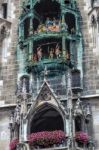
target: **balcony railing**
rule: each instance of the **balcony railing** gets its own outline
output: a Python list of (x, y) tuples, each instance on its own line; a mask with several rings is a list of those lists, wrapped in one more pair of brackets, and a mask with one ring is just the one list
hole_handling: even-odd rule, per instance
[[(31, 37), (34, 40), (43, 39), (41, 38), (56, 37), (60, 37), (64, 36), (68, 39), (72, 40), (76, 40), (80, 38), (81, 36), (81, 32), (77, 30), (76, 29), (76, 28), (72, 26), (72, 28), (68, 26), (66, 22), (64, 21), (63, 23), (62, 20), (47, 20), (46, 18), (46, 22), (42, 24), (39, 24), (35, 30), (32, 29), (33, 28), (35, 27), (31, 27), (31, 29), (29, 29), (25, 29), (27, 30), (26, 34), (25, 32), (23, 36), (22, 34), (23, 40), (25, 40), (26, 41), (30, 39)], [(27, 21), (28, 23), (28, 18)]]
[[(67, 38), (65, 39), (74, 40), (79, 40), (81, 36), (81, 35), (77, 33), (73, 34), (71, 34), (65, 31), (63, 32), (64, 31), (54, 32), (51, 31), (47, 32), (41, 32), (33, 34), (32, 35), (28, 37), (28, 39), (32, 38), (34, 40), (38, 40), (43, 38), (56, 37), (61, 38), (63, 35)], [(27, 42), (27, 39), (26, 40)]]
[(44, 59), (40, 61), (34, 62), (32, 61), (28, 62), (27, 66), (26, 67), (27, 72), (30, 73), (28, 72), (37, 73), (42, 73), (40, 72), (44, 71), (45, 66), (47, 66), (47, 70), (51, 72), (48, 73), (53, 74), (51, 73), (58, 71), (56, 72), (60, 71), (59, 72), (61, 71), (59, 70), (64, 71), (66, 70), (68, 66), (72, 68), (73, 66), (72, 62), (74, 61), (70, 60), (66, 60), (65, 58), (61, 57), (60, 58), (54, 59)]

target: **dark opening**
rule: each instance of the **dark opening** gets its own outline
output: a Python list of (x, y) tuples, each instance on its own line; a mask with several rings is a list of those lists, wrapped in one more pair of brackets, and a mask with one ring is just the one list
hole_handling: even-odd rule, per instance
[(65, 5), (66, 4), (70, 4), (70, 0), (64, 0)]
[(66, 59), (70, 60), (71, 53), (70, 52), (70, 40), (66, 40)]
[(81, 83), (80, 80), (81, 82), (80, 77), (80, 70), (76, 69), (75, 68), (72, 72), (72, 88), (78, 88), (76, 87), (80, 88), (81, 87)]
[(91, 7), (95, 6), (94, 5), (95, 0), (91, 0)]
[(77, 116), (75, 119), (75, 130), (76, 132), (81, 131), (82, 131), (82, 121), (81, 116)]
[(2, 5), (3, 11), (3, 18), (6, 19), (7, 17), (7, 6), (8, 8), (7, 3), (3, 3)]
[(30, 18), (26, 18), (24, 22), (24, 37), (25, 39), (28, 38), (30, 30)]
[(70, 40), (66, 40), (66, 50), (68, 50), (69, 52), (70, 48)]
[(49, 0), (45, 1), (47, 0), (41, 0), (39, 4), (39, 2), (35, 5), (34, 9), (39, 16), (42, 17), (43, 17), (43, 21), (46, 20), (47, 16), (48, 17), (51, 19), (53, 19), (53, 17), (59, 18), (60, 14), (60, 4), (59, 3), (55, 1)]
[(68, 32), (72, 34), (74, 34), (76, 31), (75, 16), (74, 15), (70, 13), (66, 13), (65, 17), (65, 21), (68, 27)]
[(31, 125), (30, 132), (32, 133), (44, 131), (50, 131), (59, 130), (63, 130), (64, 132), (64, 127), (63, 120), (60, 114), (59, 113), (59, 112), (49, 105), (45, 104), (46, 105), (42, 105), (44, 106), (40, 108), (36, 113), (31, 123)]
[(27, 13), (29, 11), (30, 7), (30, 5), (25, 5), (24, 1), (23, 4), (22, 9), (23, 7), (22, 13)]
[(29, 10), (30, 9), (30, 5), (28, 5), (25, 7)]
[(33, 28), (34, 32), (37, 31), (39, 23), (39, 22), (35, 17), (33, 20)]

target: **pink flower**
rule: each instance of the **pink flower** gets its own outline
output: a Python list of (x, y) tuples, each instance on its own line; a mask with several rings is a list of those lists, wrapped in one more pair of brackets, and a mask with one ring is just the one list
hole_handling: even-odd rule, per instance
[(57, 131), (50, 131), (52, 132), (48, 131), (44, 131), (35, 133), (33, 133), (28, 136), (29, 144), (36, 146), (40, 146), (49, 147), (51, 145), (55, 144), (59, 144), (65, 141), (66, 137), (65, 133), (64, 132), (60, 130), (55, 130)]
[(77, 132), (76, 131), (75, 137), (76, 141), (83, 143), (87, 143), (89, 138), (87, 133), (85, 133), (81, 131)]
[(19, 140), (17, 139), (13, 139), (10, 143), (9, 145), (10, 149), (11, 150), (15, 150), (16, 147), (19, 142)]

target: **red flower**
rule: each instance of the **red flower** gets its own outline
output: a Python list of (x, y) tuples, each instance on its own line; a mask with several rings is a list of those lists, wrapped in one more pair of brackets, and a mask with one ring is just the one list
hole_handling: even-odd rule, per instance
[(19, 142), (19, 140), (17, 139), (13, 139), (10, 143), (9, 145), (10, 149), (11, 150), (15, 150), (16, 147)]
[(64, 132), (60, 130), (55, 130), (57, 131), (50, 131), (52, 132), (47, 131), (39, 132), (30, 134), (28, 137), (29, 143), (30, 144), (34, 146), (40, 146), (49, 147), (51, 145), (56, 144), (60, 144), (65, 141), (66, 137), (65, 133)]
[(87, 143), (89, 138), (87, 133), (85, 133), (81, 131), (80, 132), (76, 132), (75, 137), (76, 141), (83, 143)]

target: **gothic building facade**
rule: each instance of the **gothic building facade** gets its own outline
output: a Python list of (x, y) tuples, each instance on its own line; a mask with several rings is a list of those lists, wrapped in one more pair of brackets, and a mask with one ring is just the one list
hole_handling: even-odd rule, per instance
[(99, 101), (99, 59), (99, 13), (99, 4), (98, 0), (36, 0), (1, 0), (0, 3), (0, 130), (0, 150), (34, 150), (38, 149), (49, 150), (99, 150)]

